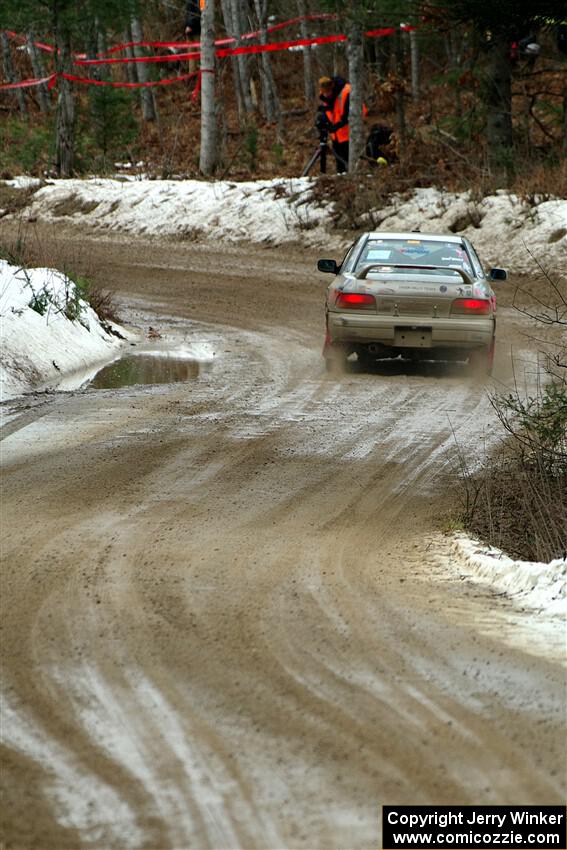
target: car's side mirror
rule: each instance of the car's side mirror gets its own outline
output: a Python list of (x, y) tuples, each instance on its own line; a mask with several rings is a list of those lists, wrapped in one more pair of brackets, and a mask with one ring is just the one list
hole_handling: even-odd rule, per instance
[(505, 269), (497, 268), (491, 268), (489, 272), (489, 279), (493, 281), (503, 281), (507, 279), (507, 272)]
[(320, 259), (317, 263), (317, 268), (319, 272), (337, 274), (339, 270), (339, 267), (334, 259)]

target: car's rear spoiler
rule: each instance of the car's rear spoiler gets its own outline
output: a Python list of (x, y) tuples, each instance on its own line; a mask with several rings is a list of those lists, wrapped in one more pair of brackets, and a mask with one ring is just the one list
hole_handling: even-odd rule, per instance
[(355, 275), (357, 279), (362, 280), (366, 279), (369, 272), (373, 270), (389, 268), (390, 269), (417, 270), (430, 270), (439, 271), (445, 273), (453, 271), (459, 273), (463, 279), (464, 283), (472, 286), (473, 280), (468, 273), (461, 268), (444, 266), (430, 265), (422, 265), (395, 263), (374, 263), (365, 266), (362, 270)]

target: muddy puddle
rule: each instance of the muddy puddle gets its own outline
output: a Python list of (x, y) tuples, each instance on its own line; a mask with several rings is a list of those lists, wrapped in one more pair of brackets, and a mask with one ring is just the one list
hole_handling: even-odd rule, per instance
[(88, 384), (88, 388), (95, 389), (112, 389), (130, 386), (148, 384), (163, 384), (195, 380), (204, 371), (210, 368), (210, 363), (206, 363), (196, 360), (178, 358), (171, 354), (161, 353), (157, 354), (138, 354), (125, 356), (109, 364), (100, 370)]
[(65, 392), (76, 390), (99, 390), (138, 386), (146, 384), (171, 384), (197, 380), (199, 376), (212, 369), (214, 354), (212, 347), (203, 345), (194, 345), (171, 349), (156, 349), (137, 352), (131, 352), (104, 364), (100, 364), (63, 375), (55, 384), (51, 384), (49, 389)]

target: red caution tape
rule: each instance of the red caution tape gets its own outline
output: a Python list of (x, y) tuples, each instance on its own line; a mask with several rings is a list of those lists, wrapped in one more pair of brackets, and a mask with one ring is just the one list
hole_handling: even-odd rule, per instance
[(61, 77), (67, 80), (81, 84), (99, 86), (104, 86), (118, 88), (139, 88), (163, 86), (169, 85), (180, 81), (189, 79), (198, 76), (200, 72), (197, 71), (171, 78), (157, 81), (152, 81), (131, 83), (102, 80), (98, 80), (87, 78), (83, 78), (75, 75), (64, 73), (55, 76)]
[[(13, 31), (5, 30), (8, 37), (21, 43), (24, 44), (27, 42), (27, 38)], [(34, 44), (37, 48), (46, 52), (54, 53), (55, 51), (51, 45), (40, 42), (34, 42)]]
[(127, 88), (140, 88), (170, 85), (185, 80), (193, 78), (197, 78), (197, 82), (192, 97), (196, 100), (201, 87), (201, 78), (204, 73), (215, 73), (215, 71), (210, 69), (200, 69), (202, 70), (196, 71), (164, 80), (133, 83), (91, 79), (65, 73), (53, 74), (45, 78), (32, 80), (28, 80), (18, 83), (4, 85), (0, 85), (0, 90), (22, 88), (38, 85), (43, 83), (47, 83), (49, 89), (53, 89), (57, 84), (57, 79), (62, 78), (75, 83), (102, 87)]
[[(216, 51), (216, 56), (220, 58), (231, 56), (283, 51), (307, 46), (343, 42), (348, 40), (345, 34), (334, 35), (292, 40), (269, 44), (221, 48)], [(130, 63), (157, 63), (186, 61), (200, 59), (200, 51), (186, 52), (166, 56), (129, 57), (88, 59), (76, 59), (74, 64), (78, 66), (92, 66)], [(163, 86), (191, 78), (201, 72), (193, 72), (164, 80), (139, 83), (129, 83), (90, 79), (68, 74), (60, 74), (66, 79), (83, 84), (121, 88), (137, 88)], [(56, 74), (45, 78), (4, 85), (0, 85), (0, 90), (7, 89), (25, 88), (47, 82), (50, 89), (56, 84)], [(395, 26), (366, 31), (365, 35), (369, 37), (379, 37), (392, 35), (399, 30)], [(407, 31), (416, 30), (415, 26), (401, 25), (400, 29)], [(200, 77), (195, 88), (200, 88)], [(303, 19), (293, 19), (296, 22)], [(275, 27), (282, 28), (283, 24)], [(203, 72), (209, 72), (205, 68)]]
[[(128, 48), (140, 47), (177, 50), (181, 48), (185, 49), (200, 48), (200, 41), (189, 42), (167, 41), (144, 41), (140, 42), (131, 42), (118, 45), (100, 54), (95, 58), (103, 58), (110, 55)], [(304, 22), (312, 22), (322, 20), (337, 20), (337, 15), (333, 13), (321, 13), (297, 17), (266, 28), (265, 32), (268, 34)], [(237, 43), (237, 38), (225, 38), (215, 40), (215, 46), (220, 47)], [(249, 40), (260, 37), (262, 33), (261, 29), (243, 34), (240, 38), (241, 41)], [(85, 58), (81, 56), (79, 58)]]
[(88, 59), (76, 59), (73, 64), (77, 66), (92, 66), (133, 63), (157, 63), (187, 61), (191, 59), (197, 59), (201, 56), (199, 51), (187, 53), (173, 54), (165, 56), (120, 57), (116, 58)]
[[(129, 48), (140, 47), (174, 49), (182, 48), (187, 49), (199, 47), (201, 42), (142, 41), (124, 43), (117, 45), (102, 53), (97, 54), (96, 58), (102, 58)], [(293, 18), (266, 28), (266, 34), (305, 22), (324, 20), (336, 20), (338, 15), (331, 13), (320, 13)], [(22, 43), (26, 43), (26, 37), (8, 29), (6, 32), (9, 37)], [(47, 52), (54, 53), (56, 48), (48, 44), (41, 42), (34, 42), (36, 47)], [(258, 38), (261, 34), (260, 29), (241, 35), (240, 40)], [(233, 38), (215, 40), (215, 46), (222, 46), (236, 43), (237, 39)], [(86, 54), (75, 54), (76, 59), (86, 59)]]
[(36, 86), (47, 83), (48, 87), (52, 87), (52, 83), (55, 79), (57, 75), (53, 74), (46, 77), (26, 80), (16, 83), (0, 84), (0, 90), (9, 90), (26, 88)]
[(236, 55), (281, 51), (306, 46), (333, 43), (347, 41), (347, 35), (338, 35), (318, 37), (281, 42), (263, 45), (256, 45), (248, 47), (241, 47), (221, 49), (216, 51), (216, 56), (221, 57)]
[[(342, 42), (347, 40), (347, 35), (335, 35), (293, 40), (263, 45), (243, 46), (231, 48), (222, 48), (216, 51), (216, 56), (221, 57), (269, 52), (276, 52), (306, 46)], [(128, 57), (100, 59), (77, 60), (74, 64), (80, 66), (93, 66), (111, 64), (140, 63), (157, 63), (186, 61), (200, 58), (200, 50), (188, 53), (181, 53), (168, 56)]]

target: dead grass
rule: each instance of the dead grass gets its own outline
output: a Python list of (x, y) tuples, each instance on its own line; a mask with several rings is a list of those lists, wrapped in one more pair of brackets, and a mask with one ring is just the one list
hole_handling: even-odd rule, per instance
[[(553, 163), (537, 163), (515, 175), (510, 184), (510, 191), (515, 194), (521, 199), (531, 205), (553, 198), (567, 198), (567, 161)], [(557, 240), (564, 234), (565, 229), (563, 233), (556, 236)]]
[[(14, 188), (3, 183), (0, 183), (0, 218), (9, 215), (16, 215), (29, 206), (35, 193), (40, 187), (40, 185), (23, 189)], [(9, 179), (4, 177), (1, 179)]]
[(97, 314), (102, 323), (112, 322), (117, 324), (121, 321), (114, 298), (113, 293), (101, 289), (91, 285), (87, 294), (87, 300), (91, 307)]
[(515, 447), (507, 443), (486, 464), (482, 470), (464, 478), (464, 505), (463, 516), (465, 529), (476, 537), (519, 559), (546, 563), (556, 558), (567, 557), (567, 458), (557, 464), (554, 472), (547, 468), (534, 456), (528, 458), (516, 451)]
[(516, 388), (512, 394), (492, 396), (491, 401), (507, 439), (483, 464), (482, 469), (471, 475), (463, 464), (463, 518), (466, 529), (474, 535), (518, 558), (546, 562), (559, 557), (567, 558), (567, 335), (567, 281), (558, 275), (550, 275), (540, 264), (540, 273), (535, 279), (521, 282), (514, 289), (512, 305), (533, 323), (533, 330), (528, 333), (538, 353), (539, 368), (536, 388), (529, 394)]

